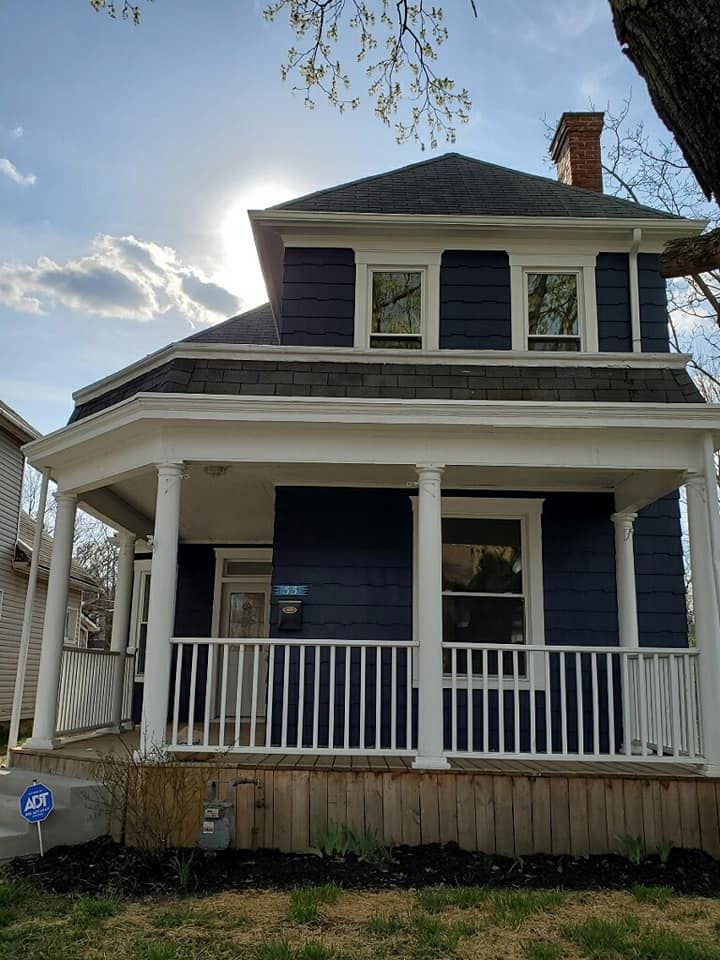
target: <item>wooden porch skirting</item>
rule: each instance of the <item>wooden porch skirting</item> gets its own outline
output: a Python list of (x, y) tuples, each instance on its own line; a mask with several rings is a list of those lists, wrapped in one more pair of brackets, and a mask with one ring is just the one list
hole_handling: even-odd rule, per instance
[[(358, 831), (375, 831), (389, 846), (455, 842), (465, 849), (510, 856), (544, 853), (580, 856), (620, 851), (623, 836), (641, 837), (649, 853), (661, 842), (671, 841), (677, 848), (700, 849), (720, 859), (720, 780), (705, 778), (691, 767), (609, 763), (591, 764), (477, 760), (455, 761), (448, 772), (415, 772), (406, 759), (293, 756), (241, 757), (183, 762), (183, 812), (172, 840), (181, 847), (197, 844), (207, 780), (217, 780), (220, 800), (234, 800), (233, 845), (240, 849), (267, 848), (298, 852), (311, 846), (314, 836), (329, 822), (345, 823)], [(15, 751), (15, 765), (39, 771), (83, 777), (91, 776), (99, 754), (89, 739), (53, 752)], [(163, 767), (148, 767), (148, 784), (163, 775)], [(257, 782), (232, 786), (239, 779)]]

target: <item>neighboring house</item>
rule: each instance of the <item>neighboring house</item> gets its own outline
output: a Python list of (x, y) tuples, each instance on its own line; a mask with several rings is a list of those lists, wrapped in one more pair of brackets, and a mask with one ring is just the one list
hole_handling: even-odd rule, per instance
[[(599, 114), (564, 114), (552, 145), (561, 183), (451, 153), (249, 213), (270, 302), (147, 357), (79, 392), (69, 426), (25, 448), (33, 465), (51, 470), (60, 490), (54, 555), (57, 613), (46, 630), (35, 729), (27, 750), (35, 763), (54, 739), (63, 569), (69, 560), (74, 513), (80, 502), (120, 530), (120, 557), (112, 642), (115, 665), (130, 641), (141, 754), (161, 748), (182, 756), (231, 753), (228, 765), (255, 765), (261, 793), (247, 801), (248, 842), (302, 847), (324, 817), (381, 828), (387, 840), (458, 839), (465, 845), (511, 853), (611, 849), (628, 832), (718, 850), (716, 797), (695, 784), (720, 775), (720, 624), (718, 604), (720, 533), (714, 455), (720, 444), (720, 408), (705, 403), (686, 370), (686, 357), (670, 353), (664, 284), (657, 257), (669, 239), (696, 236), (705, 225), (602, 194)], [(697, 648), (689, 647), (678, 490), (686, 485)], [(97, 697), (97, 728), (126, 719), (130, 675), (116, 667), (113, 691)], [(74, 692), (82, 700), (99, 681), (93, 676)], [(264, 778), (263, 769), (279, 762), (285, 771)], [(639, 801), (640, 776), (652, 785)]]
[[(0, 402), (0, 726), (10, 720), (24, 610), (28, 572), (34, 534), (34, 522), (21, 508), (21, 499), (25, 459), (21, 449), (26, 442), (40, 438), (40, 434), (8, 406)], [(42, 540), (38, 587), (36, 595), (22, 712), (23, 719), (32, 717), (35, 703), (38, 665), (47, 590), (47, 581), (53, 539), (45, 535)], [(83, 603), (87, 592), (97, 593), (98, 583), (73, 560), (69, 583), (64, 640), (87, 647), (89, 637), (97, 632), (96, 626), (83, 613)]]

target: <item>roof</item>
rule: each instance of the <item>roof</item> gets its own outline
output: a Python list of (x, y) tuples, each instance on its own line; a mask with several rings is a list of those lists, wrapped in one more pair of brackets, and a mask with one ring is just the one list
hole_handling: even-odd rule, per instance
[(236, 360), (177, 358), (76, 407), (70, 420), (75, 422), (142, 392), (219, 395), (307, 397), (483, 400), (588, 401), (663, 403), (704, 403), (703, 398), (684, 368), (591, 367), (553, 365), (552, 360), (542, 365), (463, 363), (375, 363), (333, 362), (318, 360)]
[[(16, 545), (16, 561), (31, 560), (36, 524), (27, 512), (21, 510), (19, 525), (18, 537)], [(77, 584), (97, 590), (101, 589), (96, 579), (74, 559), (71, 564), (70, 578)], [(40, 570), (45, 572), (49, 571), (52, 553), (53, 539), (49, 534), (43, 533), (41, 540), (39, 562)]]
[(183, 342), (215, 343), (219, 344), (232, 343), (279, 344), (279, 339), (277, 329), (271, 307), (269, 302), (261, 305), (218, 324), (200, 331), (185, 338)]
[(15, 411), (6, 404), (0, 401), (0, 427), (4, 429), (13, 436), (17, 438), (22, 444), (39, 438), (42, 435)]
[(566, 185), (556, 180), (511, 169), (452, 152), (390, 171), (321, 190), (269, 208), (275, 210), (350, 213), (557, 217), (682, 219), (665, 212), (590, 190)]

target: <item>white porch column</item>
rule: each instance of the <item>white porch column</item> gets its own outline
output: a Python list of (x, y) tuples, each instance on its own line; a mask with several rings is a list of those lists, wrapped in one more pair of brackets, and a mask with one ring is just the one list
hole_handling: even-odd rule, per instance
[(115, 540), (119, 548), (117, 575), (113, 608), (113, 618), (110, 649), (117, 654), (113, 679), (112, 706), (113, 727), (120, 731), (121, 719), (126, 654), (129, 637), (130, 614), (133, 582), (135, 545), (136, 535), (125, 531), (118, 531)]
[(637, 648), (639, 643), (634, 548), (634, 524), (637, 514), (633, 512), (619, 512), (612, 515), (615, 537), (615, 556), (619, 637), (620, 647)]
[(418, 753), (412, 766), (419, 769), (436, 769), (449, 767), (448, 759), (443, 755), (443, 697), (442, 634), (443, 630), (442, 609), (442, 533), (441, 480), (444, 464), (418, 464), (417, 468), (418, 478), (417, 571), (417, 594), (416, 603), (417, 615), (418, 697), (419, 703), (418, 726)]
[(143, 702), (139, 754), (149, 756), (164, 749), (166, 735), (172, 650), (170, 642), (173, 634), (177, 578), (177, 558), (183, 465), (179, 462), (158, 465), (158, 476), (149, 604)]
[(697, 646), (699, 653), (698, 667), (704, 747), (708, 774), (715, 776), (720, 775), (720, 618), (711, 544), (710, 523), (710, 509), (717, 511), (717, 493), (714, 478), (709, 491), (706, 475), (692, 473), (686, 482), (694, 616)]
[(57, 507), (42, 640), (32, 737), (27, 742), (26, 746), (41, 749), (51, 749), (57, 744), (55, 740), (59, 685), (64, 643), (69, 583), (77, 502), (76, 495), (59, 492), (55, 494)]

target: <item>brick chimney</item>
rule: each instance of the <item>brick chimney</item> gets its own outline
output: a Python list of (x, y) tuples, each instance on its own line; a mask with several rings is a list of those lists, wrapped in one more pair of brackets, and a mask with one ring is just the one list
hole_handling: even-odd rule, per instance
[(603, 126), (604, 113), (598, 112), (564, 112), (560, 119), (549, 150), (552, 159), (556, 166), (559, 181), (566, 184), (602, 192), (603, 188), (601, 162), (600, 137)]

